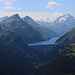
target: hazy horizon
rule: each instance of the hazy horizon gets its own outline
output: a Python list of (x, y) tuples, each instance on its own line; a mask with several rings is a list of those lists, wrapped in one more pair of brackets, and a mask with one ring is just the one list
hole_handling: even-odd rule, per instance
[(75, 1), (74, 0), (70, 1), (71, 0), (64, 0), (66, 1), (60, 0), (62, 1), (58, 0), (59, 1), (54, 0), (50, 1), (51, 0), (44, 0), (46, 1), (40, 0), (42, 1), (38, 0), (39, 1), (31, 0), (32, 1), (28, 0), (27, 1), (25, 0), (0, 0), (0, 7), (1, 5), (0, 10), (0, 15), (1, 13), (0, 17), (9, 16), (16, 14), (16, 13), (20, 15), (20, 17), (25, 17), (27, 15), (34, 19), (36, 21), (42, 20), (47, 21), (53, 21), (60, 16), (70, 13), (71, 15), (75, 17), (75, 13), (73, 12), (75, 12), (74, 8), (75, 4), (74, 5)]

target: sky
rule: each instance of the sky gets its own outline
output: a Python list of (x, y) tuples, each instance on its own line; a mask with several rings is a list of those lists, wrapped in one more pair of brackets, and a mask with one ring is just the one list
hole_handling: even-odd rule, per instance
[(0, 17), (9, 16), (16, 14), (16, 13), (20, 15), (20, 17), (25, 17), (27, 15), (34, 19), (36, 21), (40, 20), (43, 21), (52, 21), (59, 17), (60, 16), (70, 13), (71, 15), (75, 17), (75, 0), (0, 0)]

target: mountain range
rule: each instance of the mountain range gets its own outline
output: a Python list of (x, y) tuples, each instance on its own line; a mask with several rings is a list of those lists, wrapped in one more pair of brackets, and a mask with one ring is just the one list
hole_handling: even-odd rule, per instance
[(48, 23), (50, 22), (40, 22), (38, 21), (39, 24), (43, 26), (43, 25), (53, 30), (61, 36), (68, 32), (69, 31), (74, 27), (75, 27), (75, 18), (69, 14), (68, 14), (58, 17), (55, 21)]
[(7, 16), (0, 18), (0, 21), (4, 20), (8, 18), (8, 16)]
[(42, 62), (43, 65), (33, 74), (35, 75), (39, 75), (37, 74), (42, 75), (75, 75), (75, 34), (74, 36), (75, 32), (75, 28), (74, 28), (66, 34), (60, 38), (59, 37), (59, 41), (58, 39), (57, 42), (58, 44), (47, 52), (46, 51), (46, 56), (45, 56), (43, 61)]
[[(75, 19), (69, 14), (59, 17), (58, 19), (51, 23), (46, 23), (44, 24), (49, 24), (48, 28), (42, 26), (41, 26), (34, 21), (33, 19), (28, 16), (25, 17), (21, 19), (18, 14), (16, 14), (6, 19), (1, 21), (0, 24), (0, 75), (75, 75), (75, 26), (74, 28), (75, 23)], [(51, 45), (47, 48), (46, 47), (48, 46), (41, 48), (45, 51), (37, 51), (37, 49), (29, 46), (27, 44), (29, 43), (41, 41), (46, 40), (50, 39), (48, 38), (59, 36), (56, 33), (59, 28), (60, 31), (59, 35), (63, 35), (63, 36), (60, 37), (56, 42), (53, 47), (50, 47)], [(51, 35), (46, 34), (52, 30), (50, 29), (49, 31), (49, 27), (54, 29), (56, 30), (56, 32), (52, 31), (53, 36), (49, 33)], [(43, 31), (44, 31), (46, 32), (45, 35)], [(64, 32), (63, 30), (64, 27)], [(41, 30), (42, 28), (42, 32)], [(64, 36), (63, 34), (65, 34)], [(48, 29), (48, 32), (47, 30)]]
[(29, 24), (35, 29), (41, 33), (44, 35), (42, 36), (46, 36), (48, 38), (58, 37), (59, 35), (55, 32), (49, 28), (42, 26), (35, 22), (31, 17), (27, 16), (26, 16), (23, 18), (22, 19)]
[[(59, 39), (57, 42), (58, 44), (51, 49), (50, 49), (46, 52), (44, 53), (40, 51), (40, 52), (36, 50), (31, 47), (30, 47), (24, 43), (24, 42), (19, 35), (15, 33), (10, 31), (6, 31), (0, 32), (0, 74), (3, 75), (39, 75), (37, 74), (42, 75), (51, 75), (49, 74), (54, 75), (74, 75), (75, 73), (75, 43), (74, 39), (75, 35), (74, 36), (75, 30), (75, 28), (74, 28), (66, 34), (60, 38)], [(71, 37), (71, 41), (70, 39), (68, 39), (68, 42), (65, 42), (69, 44), (64, 44), (63, 41), (62, 42), (61, 40), (61, 44), (59, 43), (61, 39), (62, 40), (64, 39), (62, 38), (66, 39), (68, 35), (69, 38)], [(71, 43), (68, 43), (69, 41)]]
[[(0, 22), (0, 25), (1, 31), (6, 30), (13, 31), (20, 35), (24, 42), (25, 40), (25, 43), (31, 43), (43, 41), (48, 40), (51, 38), (56, 37), (59, 35), (52, 30), (47, 28), (48, 27), (41, 26), (34, 21), (33, 19), (28, 16), (25, 17), (21, 19), (19, 15), (17, 14), (14, 15), (5, 19)], [(37, 41), (36, 39), (37, 37)]]
[[(9, 31), (13, 31), (20, 35), (24, 42), (27, 43), (39, 42), (40, 41), (48, 40), (49, 39), (44, 36), (42, 36), (44, 35), (40, 33), (40, 32), (33, 28), (28, 24), (20, 18), (18, 14), (16, 14), (6, 19), (1, 21), (0, 24), (0, 28), (5, 31), (8, 30)], [(39, 37), (40, 37), (40, 38), (39, 39)], [(36, 41), (36, 39), (37, 39), (37, 40)]]

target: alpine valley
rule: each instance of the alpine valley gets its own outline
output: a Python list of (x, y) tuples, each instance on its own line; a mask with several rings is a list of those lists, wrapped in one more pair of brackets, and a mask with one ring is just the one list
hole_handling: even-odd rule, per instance
[(37, 74), (42, 75), (75, 75), (75, 34), (74, 36), (75, 32), (75, 28), (73, 28), (73, 29), (63, 36), (58, 40), (57, 39), (57, 43), (62, 43), (60, 44), (59, 44), (54, 47), (47, 52), (45, 57), (42, 63), (45, 64), (45, 65), (38, 69), (38, 71), (33, 75), (39, 75)]
[[(50, 23), (46, 22), (39, 22), (34, 21), (31, 17), (27, 16), (26, 16), (22, 18), (17, 14), (16, 14), (9, 17), (1, 18), (0, 27), (0, 75), (75, 75), (75, 21), (74, 17), (69, 14), (61, 16), (53, 22)], [(55, 44), (33, 46), (28, 46), (29, 43), (39, 42), (43, 41), (47, 41), (52, 38), (58, 37), (59, 35), (60, 37), (55, 43)]]
[[(54, 32), (54, 31), (47, 29), (49, 28), (43, 27), (38, 26), (39, 30), (38, 29), (31, 26), (29, 22), (29, 24), (21, 19), (18, 14), (16, 14), (6, 19), (1, 21), (0, 24), (1, 32), (3, 30), (4, 31), (8, 30), (9, 31), (13, 31), (20, 35), (22, 39), (25, 43), (30, 43), (43, 41), (48, 40), (52, 37), (58, 36), (57, 33)], [(51, 35), (49, 37), (48, 34), (45, 34), (48, 33)], [(35, 25), (36, 27), (37, 22)], [(37, 37), (37, 41), (36, 39)], [(33, 22), (34, 22), (34, 21), (33, 20)], [(42, 30), (41, 31), (41, 29), (42, 29)], [(43, 32), (42, 33), (42, 31), (43, 31)], [(39, 39), (39, 37), (40, 37), (40, 38)], [(44, 33), (44, 32), (45, 32), (45, 33)]]
[(37, 23), (41, 25), (49, 28), (53, 30), (61, 36), (65, 34), (69, 31), (74, 27), (75, 27), (75, 19), (72, 15), (68, 14), (61, 16), (56, 19), (55, 21), (51, 22), (43, 22), (37, 21)]
[(31, 18), (28, 16), (27, 16), (23, 18), (24, 21), (31, 25), (31, 26), (42, 34), (43, 34), (44, 37), (44, 35), (49, 38), (58, 37), (58, 34), (49, 28), (47, 27), (42, 26), (37, 23)]

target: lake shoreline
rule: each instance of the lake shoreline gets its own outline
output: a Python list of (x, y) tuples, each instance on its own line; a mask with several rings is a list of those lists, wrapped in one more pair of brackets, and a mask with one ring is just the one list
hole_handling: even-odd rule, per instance
[(50, 49), (51, 49), (55, 46), (57, 45), (52, 44), (54, 45), (40, 45), (30, 46), (33, 48), (37, 50), (42, 52), (46, 52)]
[(57, 37), (53, 38), (49, 39), (51, 40), (45, 41), (35, 43), (27, 44), (30, 46), (34, 46), (47, 45), (56, 45), (58, 43), (54, 43), (61, 37)]

